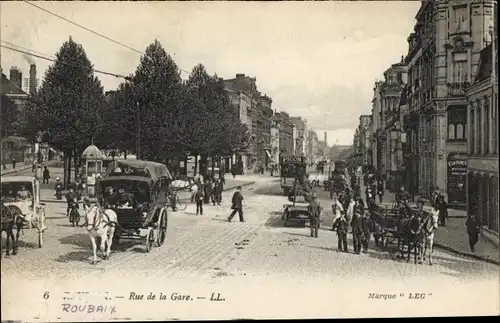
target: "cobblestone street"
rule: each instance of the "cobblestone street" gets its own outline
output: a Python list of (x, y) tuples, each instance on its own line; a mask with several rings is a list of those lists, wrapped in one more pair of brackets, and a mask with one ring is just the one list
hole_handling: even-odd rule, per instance
[(26, 230), (22, 236), (19, 255), (2, 260), (2, 275), (13, 275), (20, 274), (28, 279), (48, 276), (73, 278), (100, 273), (133, 277), (137, 274), (176, 278), (194, 278), (206, 275), (216, 278), (225, 275), (264, 275), (281, 273), (289, 275), (313, 275), (328, 277), (333, 274), (347, 278), (359, 273), (366, 277), (398, 277), (403, 280), (422, 275), (452, 277), (459, 280), (465, 280), (477, 277), (495, 277), (498, 273), (498, 266), (460, 257), (435, 249), (434, 254), (435, 266), (408, 264), (397, 259), (391, 253), (372, 247), (368, 255), (345, 254), (336, 252), (337, 235), (329, 230), (332, 224), (331, 204), (325, 191), (318, 194), (324, 208), (322, 225), (319, 239), (308, 237), (309, 229), (300, 226), (285, 228), (281, 219), (282, 206), (287, 200), (280, 193), (279, 182), (274, 178), (260, 177), (254, 185), (244, 188), (245, 204), (245, 223), (239, 223), (236, 218), (231, 224), (227, 222), (232, 191), (225, 192), (222, 206), (206, 205), (204, 216), (196, 216), (193, 203), (184, 212), (170, 212), (167, 240), (164, 246), (153, 249), (151, 253), (145, 253), (143, 241), (134, 240), (121, 240), (119, 245), (115, 245), (110, 261), (100, 261), (96, 266), (90, 265), (91, 245), (84, 228), (74, 228), (69, 225), (65, 212), (65, 203), (47, 203), (47, 221), (46, 242), (42, 249), (36, 248), (34, 231)]

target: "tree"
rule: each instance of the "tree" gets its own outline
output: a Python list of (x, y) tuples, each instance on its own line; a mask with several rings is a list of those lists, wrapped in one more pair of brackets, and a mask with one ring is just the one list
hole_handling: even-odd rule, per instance
[(167, 54), (159, 42), (156, 40), (147, 47), (133, 78), (133, 91), (140, 110), (140, 134), (141, 158), (152, 160), (163, 161), (171, 155), (178, 152), (179, 148), (183, 148), (178, 143), (183, 141), (184, 130), (176, 122), (181, 116), (180, 108), (182, 103), (182, 81), (180, 75), (180, 71), (171, 56)]
[[(94, 76), (93, 67), (82, 46), (78, 44), (70, 37), (61, 47), (57, 54), (55, 63), (49, 67), (39, 90), (35, 95), (30, 98), (28, 103), (24, 110), (24, 128), (27, 138), (34, 138), (38, 131), (49, 132), (49, 144), (55, 148), (63, 151), (66, 158), (71, 158), (75, 152), (80, 152), (91, 143), (97, 132), (101, 120), (99, 115), (104, 101), (103, 89), (98, 78)], [(71, 169), (70, 160), (66, 168)], [(67, 183), (70, 183), (70, 176), (67, 176)]]
[(111, 150), (120, 151), (135, 151), (135, 146), (137, 123), (137, 110), (136, 101), (133, 92), (133, 86), (130, 82), (126, 82), (120, 84), (117, 90), (107, 95), (106, 100), (101, 113), (102, 123), (100, 128), (97, 142), (100, 147)]
[(1, 106), (0, 104), (1, 112), (1, 116), (0, 120), (1, 124), (1, 128), (0, 138), (2, 138), (16, 134), (16, 131), (18, 127), (18, 112), (16, 104), (6, 96), (2, 94), (1, 99)]
[[(201, 164), (206, 165), (206, 160), (208, 156), (214, 157), (227, 155), (239, 151), (245, 150), (248, 143), (249, 133), (245, 125), (242, 125), (239, 119), (239, 111), (234, 109), (225, 90), (223, 81), (215, 75), (210, 77), (201, 63), (193, 68), (192, 72), (186, 84), (192, 96), (196, 98), (197, 103), (196, 110), (192, 110), (189, 114), (196, 120), (192, 128), (197, 128), (199, 132), (206, 133), (201, 142), (197, 143), (195, 151), (199, 153), (202, 157)], [(199, 138), (195, 134), (194, 137)]]

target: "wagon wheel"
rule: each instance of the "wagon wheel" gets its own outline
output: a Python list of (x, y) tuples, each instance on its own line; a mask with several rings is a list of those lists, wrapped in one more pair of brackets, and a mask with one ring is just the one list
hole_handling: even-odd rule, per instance
[(149, 230), (149, 231), (146, 237), (145, 244), (146, 248), (146, 252), (150, 252), (152, 248), (154, 240), (154, 237), (153, 230)]
[(167, 211), (163, 210), (160, 217), (157, 228), (158, 232), (157, 237), (157, 246), (159, 247), (163, 245), (166, 238), (167, 224)]

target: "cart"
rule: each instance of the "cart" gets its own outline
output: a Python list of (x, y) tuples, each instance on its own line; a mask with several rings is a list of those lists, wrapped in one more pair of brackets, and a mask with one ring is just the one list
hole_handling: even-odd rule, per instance
[[(97, 182), (97, 189), (98, 205), (112, 209), (118, 216), (118, 226), (113, 240), (118, 244), (120, 239), (136, 239), (144, 242), (146, 251), (150, 252), (154, 244), (159, 247), (163, 245), (166, 239), (168, 222), (167, 210), (168, 206), (167, 199), (168, 187), (172, 180), (172, 176), (165, 165), (148, 161), (134, 160), (113, 161), (108, 168), (104, 177)], [(112, 189), (115, 193), (120, 190), (131, 197), (133, 204), (117, 204), (113, 202), (113, 196), (109, 194)]]
[[(40, 202), (40, 182), (33, 176), (2, 176), (1, 181), (1, 197), (5, 206), (14, 205), (20, 209), (24, 217), (25, 223), (26, 223), (24, 229), (33, 229), (37, 230), (38, 245), (40, 249), (43, 245), (44, 239), (44, 232), (46, 228), (45, 221), (45, 204)], [(22, 189), (24, 193), (20, 193)]]

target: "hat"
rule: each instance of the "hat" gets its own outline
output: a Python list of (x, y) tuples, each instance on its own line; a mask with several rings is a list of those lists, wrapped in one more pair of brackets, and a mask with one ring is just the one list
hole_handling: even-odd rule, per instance
[(124, 193), (124, 189), (122, 188), (120, 188), (119, 191), (119, 193)]

